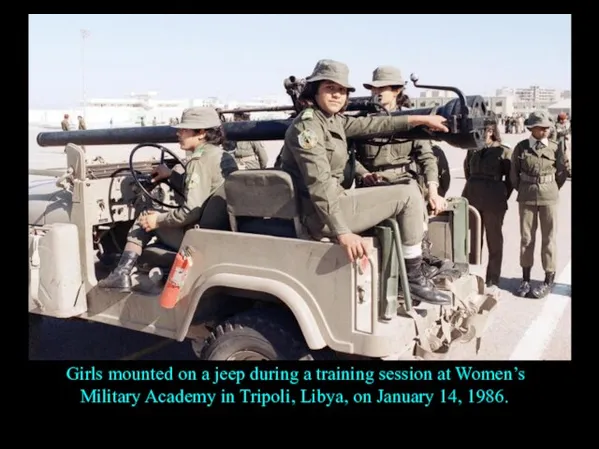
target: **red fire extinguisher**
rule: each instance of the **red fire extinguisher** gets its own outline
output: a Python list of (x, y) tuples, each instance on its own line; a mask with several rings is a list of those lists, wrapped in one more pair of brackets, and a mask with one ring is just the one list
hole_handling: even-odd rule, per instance
[(174, 308), (178, 301), (180, 290), (184, 283), (190, 268), (193, 263), (192, 259), (193, 249), (187, 246), (178, 252), (161, 295), (160, 300), (160, 305), (165, 308), (170, 309)]

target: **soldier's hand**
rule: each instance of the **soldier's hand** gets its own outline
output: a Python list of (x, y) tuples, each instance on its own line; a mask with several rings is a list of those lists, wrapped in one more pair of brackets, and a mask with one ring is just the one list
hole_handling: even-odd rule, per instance
[(429, 198), (429, 205), (430, 205), (432, 209), (434, 214), (437, 215), (443, 212), (447, 209), (447, 203), (446, 199), (441, 196), (437, 194), (431, 194)]
[(349, 259), (352, 263), (356, 260), (360, 259), (368, 254), (369, 250), (368, 246), (362, 238), (361, 236), (351, 233), (343, 234), (337, 236), (338, 243), (345, 249)]
[(156, 211), (149, 211), (141, 214), (138, 220), (139, 224), (145, 232), (149, 232), (157, 228), (157, 221), (158, 215)]
[(445, 124), (448, 120), (446, 118), (440, 115), (432, 115), (428, 116), (422, 116), (422, 125), (427, 127), (434, 131), (445, 132), (449, 132), (449, 130)]
[(361, 177), (362, 183), (365, 186), (372, 186), (376, 185), (383, 180), (383, 179), (380, 174), (374, 173), (367, 173)]
[(152, 172), (152, 182), (155, 183), (160, 181), (164, 179), (168, 179), (171, 175), (172, 174), (172, 170), (167, 167), (166, 165), (162, 164), (154, 168)]

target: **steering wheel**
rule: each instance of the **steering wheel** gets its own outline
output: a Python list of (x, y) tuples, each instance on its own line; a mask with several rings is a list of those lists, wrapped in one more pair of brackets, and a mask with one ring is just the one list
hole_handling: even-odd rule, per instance
[[(151, 182), (151, 175), (140, 174), (134, 167), (134, 154), (140, 149), (146, 147), (151, 147), (159, 149), (161, 151), (160, 164), (163, 164), (165, 160), (165, 153), (167, 153), (180, 164), (185, 167), (184, 163), (181, 160), (173, 151), (161, 145), (153, 143), (144, 143), (138, 145), (131, 151), (129, 159), (129, 170), (135, 182), (143, 194), (151, 200), (164, 207), (174, 209), (178, 209), (180, 205), (173, 205), (165, 203), (153, 197), (151, 193), (146, 188), (143, 184)], [(166, 184), (174, 191), (183, 197), (185, 196), (166, 179), (159, 182)]]

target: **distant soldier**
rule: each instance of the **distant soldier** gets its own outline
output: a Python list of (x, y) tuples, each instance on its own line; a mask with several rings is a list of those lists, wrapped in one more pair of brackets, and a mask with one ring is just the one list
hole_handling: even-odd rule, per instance
[[(85, 130), (87, 129), (85, 120), (84, 119), (81, 115), (77, 117), (78, 121), (78, 130)], [(81, 145), (81, 149), (85, 152), (86, 150), (85, 146)]]
[(555, 127), (556, 131), (556, 139), (561, 149), (567, 154), (568, 148), (568, 143), (571, 132), (570, 124), (565, 113), (560, 113)]
[(69, 118), (69, 114), (64, 114), (64, 115), (63, 119), (61, 123), (61, 127), (63, 131), (69, 131), (70, 129)]
[(152, 124), (153, 126), (157, 126), (157, 118), (155, 117), (153, 117)]
[(187, 157), (184, 180), (177, 171), (169, 169), (166, 165), (160, 165), (153, 171), (153, 182), (166, 179), (179, 187), (184, 187), (185, 202), (182, 207), (165, 212), (149, 211), (140, 215), (128, 233), (126, 244), (118, 265), (109, 276), (98, 283), (101, 288), (117, 289), (129, 292), (132, 286), (130, 276), (135, 264), (143, 249), (155, 235), (160, 239), (162, 244), (175, 251), (179, 249), (186, 231), (198, 224), (207, 201), (222, 184), (227, 176), (237, 169), (234, 159), (220, 147), (224, 138), (224, 133), (218, 115), (213, 108), (194, 107), (184, 110), (180, 125), (175, 125), (181, 148), (186, 151)]
[(462, 196), (468, 199), (469, 203), (480, 212), (482, 223), (482, 229), (486, 237), (489, 259), (486, 272), (486, 285), (490, 287), (498, 285), (501, 273), (504, 241), (502, 230), (505, 215), (508, 208), (508, 200), (513, 190), (510, 178), (510, 172), (512, 151), (508, 146), (502, 145), (497, 124), (486, 127), (485, 134), (485, 147), (480, 150), (468, 150), (464, 163), (464, 171), (466, 182)]
[[(559, 192), (570, 172), (570, 164), (566, 154), (555, 141), (548, 139), (553, 124), (544, 112), (532, 112), (525, 123), (532, 135), (517, 144), (512, 154), (511, 171), (511, 183), (518, 192), (517, 200), (519, 204), (520, 226), (520, 263), (523, 273), (523, 279), (517, 291), (519, 297), (543, 298), (551, 291), (555, 281), (556, 263), (556, 246)], [(530, 279), (533, 264), (537, 228), (540, 223), (541, 233), (541, 260), (545, 275), (544, 283), (531, 290)]]
[(111, 128), (113, 127), (113, 119), (111, 118), (109, 123)]
[(140, 126), (144, 127), (146, 126), (145, 123), (145, 118), (143, 117), (141, 117), (140, 124)]
[[(241, 141), (237, 142), (233, 141), (227, 141), (225, 144), (225, 149), (235, 157), (239, 169), (263, 169), (267, 167), (268, 163), (268, 157), (266, 152), (262, 143), (257, 141)], [(246, 121), (250, 119), (249, 113), (234, 113), (234, 121)]]

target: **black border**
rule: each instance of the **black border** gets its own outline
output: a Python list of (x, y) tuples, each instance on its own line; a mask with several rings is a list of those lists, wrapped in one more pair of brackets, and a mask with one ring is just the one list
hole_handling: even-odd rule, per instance
[[(424, 362), (412, 363), (386, 362), (381, 369), (404, 369), (414, 365), (421, 369), (433, 368), (437, 370), (451, 368), (458, 364), (477, 367), (481, 369), (519, 367), (528, 373), (527, 381), (501, 384), (506, 391), (506, 396), (513, 399), (508, 404), (487, 406), (451, 406), (424, 408), (420, 406), (349, 406), (330, 408), (304, 406), (285, 409), (312, 415), (315, 411), (334, 412), (355, 412), (380, 413), (393, 418), (403, 415), (413, 417), (417, 413), (449, 412), (451, 416), (466, 414), (476, 416), (488, 413), (514, 417), (518, 415), (535, 421), (548, 418), (569, 420), (575, 412), (574, 403), (579, 392), (584, 398), (587, 389), (583, 378), (592, 371), (584, 371), (583, 365), (585, 360), (593, 357), (593, 352), (585, 352), (584, 347), (589, 341), (594, 343), (596, 323), (583, 324), (584, 318), (592, 318), (596, 300), (592, 290), (583, 296), (583, 284), (594, 277), (594, 273), (584, 273), (594, 268), (594, 229), (591, 216), (595, 212), (594, 189), (590, 183), (585, 187), (580, 187), (580, 196), (572, 195), (572, 201), (581, 201), (580, 208), (573, 204), (572, 215), (576, 230), (577, 239), (573, 239), (573, 254), (577, 253), (578, 246), (586, 245), (587, 261), (574, 264), (578, 270), (573, 271), (573, 285), (580, 286), (581, 307), (573, 306), (572, 347), (573, 362), (529, 362), (521, 363), (499, 362), (435, 362), (433, 366)], [(207, 414), (240, 412), (247, 416), (262, 412), (281, 415), (284, 410), (279, 407), (228, 406), (207, 408), (195, 405), (132, 408), (125, 406), (98, 405), (94, 406), (77, 404), (78, 386), (67, 380), (64, 374), (67, 366), (95, 367), (99, 369), (173, 366), (179, 369), (206, 369), (211, 364), (179, 362), (138, 362), (132, 363), (104, 362), (40, 362), (28, 361), (28, 324), (23, 325), (24, 342), (15, 360), (25, 361), (26, 366), (19, 383), (28, 382), (23, 391), (36, 415), (43, 412), (55, 412), (58, 403), (61, 409), (70, 407), (73, 412), (84, 412), (87, 420), (97, 413), (99, 417), (105, 417), (107, 413), (150, 413), (154, 415), (165, 412), (169, 415)], [(28, 93), (27, 52), (27, 37), (21, 41), (10, 39), (11, 47), (24, 43), (23, 51), (15, 51), (12, 60), (21, 58), (25, 73), (17, 75), (19, 71), (8, 69), (8, 77), (16, 76), (16, 85), (23, 83), (23, 91)], [(13, 303), (22, 307), (21, 301), (11, 301), (13, 269), (5, 269), (5, 301), (10, 304), (4, 317), (5, 329), (5, 345), (12, 349), (9, 326)], [(577, 142), (584, 143), (584, 135), (587, 129), (594, 129), (595, 124), (583, 125), (593, 113), (584, 113), (584, 108), (593, 98), (582, 98), (577, 114)], [(588, 145), (577, 168), (579, 179), (595, 180), (594, 164), (585, 162), (596, 154), (592, 145)], [(582, 43), (584, 37), (577, 39), (575, 29), (586, 30), (582, 17), (573, 16), (573, 41)], [(309, 361), (310, 365), (294, 363), (277, 365), (295, 369), (316, 369), (321, 364)], [(554, 64), (567, 63), (547, 49), (547, 71)], [(573, 84), (580, 74), (579, 86), (584, 87), (582, 76), (590, 71), (579, 70), (572, 64)], [(404, 382), (389, 388), (417, 388), (423, 391), (426, 387)], [(369, 362), (356, 365), (362, 368), (375, 370), (380, 368), (380, 362)], [(27, 153), (18, 148), (18, 138), (14, 147), (11, 141), (11, 158)], [(335, 391), (351, 391), (353, 385), (347, 383), (334, 386)], [(23, 268), (24, 279), (22, 285), (27, 286), (28, 278), (25, 261), (14, 265)], [(502, 30), (490, 30), (487, 38), (500, 39)], [(310, 388), (324, 388), (327, 384), (320, 382), (306, 387)], [(151, 384), (137, 383), (135, 389), (151, 388)], [(21, 29), (28, 30), (28, 18), (24, 15)], [(582, 190), (587, 190), (587, 204), (582, 204)], [(248, 370), (254, 366), (246, 363), (235, 368)], [(585, 85), (593, 87), (595, 83), (595, 72), (591, 71), (594, 77)], [(9, 89), (7, 95), (9, 99), (18, 89)], [(574, 379), (574, 369), (578, 365), (577, 373), (582, 379)], [(233, 369), (232, 362), (228, 362), (222, 369)], [(12, 104), (21, 104), (23, 98), (16, 98)], [(583, 336), (579, 339), (575, 338), (580, 328)], [(28, 314), (25, 310), (23, 320), (28, 323)], [(518, 51), (527, 51), (524, 42)], [(534, 16), (531, 16), (531, 26), (536, 26)], [(542, 27), (542, 16), (538, 16), (538, 25)], [(4, 251), (5, 257), (10, 257), (12, 251)], [(24, 156), (24, 165), (28, 166), (28, 156)], [(270, 389), (278, 386), (274, 383), (268, 383)], [(507, 59), (512, 48), (502, 57)], [(573, 43), (573, 59), (577, 48)], [(19, 386), (6, 385), (7, 390)], [(29, 121), (23, 117), (24, 128)], [(21, 203), (27, 204), (29, 194)], [(430, 432), (439, 428), (434, 424)], [(172, 383), (169, 388), (180, 387)], [(577, 17), (579, 28), (574, 25)], [(5, 207), (12, 207), (10, 200)], [(585, 169), (591, 172), (584, 176)], [(463, 383), (460, 388), (469, 387)]]

